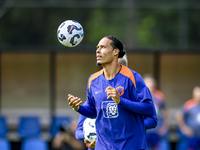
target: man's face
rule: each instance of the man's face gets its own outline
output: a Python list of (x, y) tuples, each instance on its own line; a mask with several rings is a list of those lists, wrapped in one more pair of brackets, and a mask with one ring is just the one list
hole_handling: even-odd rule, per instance
[(114, 54), (113, 53), (113, 47), (111, 45), (112, 40), (111, 40), (107, 38), (102, 38), (99, 42), (97, 46), (96, 54), (97, 62), (98, 65), (103, 65), (111, 63), (113, 59)]
[(150, 90), (151, 92), (155, 92), (154, 91), (156, 87), (156, 83), (155, 79), (151, 78), (152, 77), (148, 77), (144, 79), (146, 85)]
[(195, 87), (193, 91), (193, 97), (196, 101), (200, 102), (200, 87)]

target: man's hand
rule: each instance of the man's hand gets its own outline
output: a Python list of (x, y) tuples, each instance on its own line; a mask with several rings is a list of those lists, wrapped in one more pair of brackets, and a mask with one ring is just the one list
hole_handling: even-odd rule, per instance
[(108, 86), (105, 91), (106, 93), (107, 91), (107, 99), (112, 98), (118, 105), (120, 102), (120, 96), (118, 94), (117, 90), (114, 88), (110, 86)]
[(71, 107), (75, 110), (78, 111), (79, 107), (79, 106), (82, 102), (80, 98), (76, 97), (72, 96), (74, 95), (68, 94), (68, 102)]
[(194, 131), (192, 130), (193, 129), (187, 126), (185, 126), (181, 128), (181, 130), (185, 136), (186, 135), (188, 137), (192, 137), (194, 135)]
[(84, 143), (87, 145), (85, 146), (91, 149), (94, 149), (95, 148), (96, 140), (94, 140), (91, 142), (87, 141), (89, 140), (84, 139)]

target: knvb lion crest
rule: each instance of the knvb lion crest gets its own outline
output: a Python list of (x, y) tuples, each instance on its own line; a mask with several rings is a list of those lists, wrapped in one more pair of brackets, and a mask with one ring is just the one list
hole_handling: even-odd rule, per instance
[(118, 117), (119, 113), (118, 112), (118, 107), (117, 103), (110, 101), (105, 101), (103, 102), (102, 103), (102, 110), (105, 118), (114, 118)]

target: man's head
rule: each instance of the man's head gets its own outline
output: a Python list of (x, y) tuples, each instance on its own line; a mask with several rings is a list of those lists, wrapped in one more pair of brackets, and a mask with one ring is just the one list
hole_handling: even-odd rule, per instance
[(125, 49), (124, 51), (124, 46), (121, 41), (117, 38), (111, 35), (103, 37), (106, 38), (107, 38), (111, 40), (112, 42), (111, 43), (111, 47), (112, 45), (113, 49), (119, 49), (119, 53), (118, 58), (122, 58), (126, 53)]
[(97, 60), (97, 64), (99, 65), (103, 65), (108, 64), (113, 62), (117, 62), (118, 58), (119, 58), (123, 57), (126, 52), (126, 51), (122, 49), (124, 48), (122, 42), (120, 40), (113, 36), (106, 36), (102, 38), (99, 42), (97, 46), (96, 54)]
[(118, 63), (125, 66), (128, 66), (128, 61), (126, 53), (122, 58), (118, 58)]
[(148, 88), (150, 89), (151, 93), (153, 93), (156, 88), (156, 81), (154, 77), (150, 74), (145, 74), (143, 77), (145, 83)]
[(195, 88), (194, 86), (193, 93), (193, 98), (198, 102), (200, 102), (200, 86), (196, 86)]

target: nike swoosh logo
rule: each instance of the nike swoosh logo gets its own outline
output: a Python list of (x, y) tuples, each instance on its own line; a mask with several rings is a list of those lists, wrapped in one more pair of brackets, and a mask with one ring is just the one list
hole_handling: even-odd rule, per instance
[(102, 91), (99, 91), (95, 92), (95, 94), (97, 94), (101, 92)]

